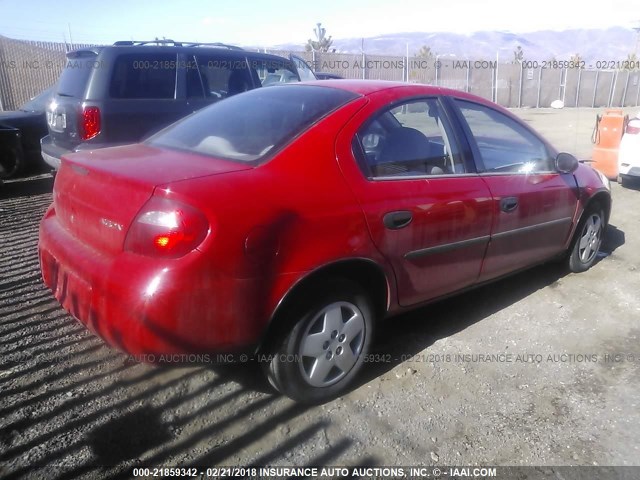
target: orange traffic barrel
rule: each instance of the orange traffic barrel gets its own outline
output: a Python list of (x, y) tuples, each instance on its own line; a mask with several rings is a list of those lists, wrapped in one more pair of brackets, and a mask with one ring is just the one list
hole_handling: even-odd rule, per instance
[(618, 155), (620, 142), (624, 132), (624, 128), (627, 118), (621, 109), (607, 109), (602, 116), (598, 115), (592, 139), (594, 144), (593, 157), (593, 167), (600, 171), (610, 179), (615, 180), (618, 175)]

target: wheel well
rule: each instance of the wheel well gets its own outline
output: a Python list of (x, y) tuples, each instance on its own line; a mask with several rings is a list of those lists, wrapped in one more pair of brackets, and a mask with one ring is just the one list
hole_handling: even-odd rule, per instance
[(341, 278), (349, 280), (360, 285), (369, 295), (376, 319), (382, 318), (387, 310), (389, 294), (389, 286), (385, 275), (381, 267), (371, 260), (365, 259), (354, 259), (341, 261), (320, 268), (310, 273), (296, 283), (281, 301), (273, 314), (261, 344), (261, 348), (267, 347), (275, 337), (279, 336), (282, 331), (292, 328), (296, 319), (289, 317), (286, 313), (299, 306), (299, 299), (307, 298), (334, 278)]
[(591, 198), (585, 207), (585, 211), (589, 209), (593, 204), (599, 204), (603, 209), (606, 223), (608, 224), (610, 216), (611, 208), (611, 199), (610, 195), (605, 192), (599, 192)]

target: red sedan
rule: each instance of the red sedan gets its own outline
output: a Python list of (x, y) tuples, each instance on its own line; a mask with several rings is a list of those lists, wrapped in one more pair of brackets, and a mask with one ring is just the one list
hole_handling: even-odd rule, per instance
[(174, 124), (143, 143), (74, 154), (65, 158), (55, 181), (53, 203), (41, 222), (39, 248), (43, 280), (66, 310), (110, 344), (126, 352), (151, 358), (179, 354), (249, 351), (262, 358), (268, 378), (279, 391), (299, 401), (320, 402), (342, 394), (356, 376), (369, 352), (376, 321), (455, 292), (470, 288), (557, 257), (564, 257), (571, 271), (584, 271), (594, 264), (611, 208), (610, 192), (601, 175), (569, 154), (559, 153), (525, 124), (497, 105), (462, 92), (421, 85), (345, 80), (279, 86), (259, 89), (221, 101)]

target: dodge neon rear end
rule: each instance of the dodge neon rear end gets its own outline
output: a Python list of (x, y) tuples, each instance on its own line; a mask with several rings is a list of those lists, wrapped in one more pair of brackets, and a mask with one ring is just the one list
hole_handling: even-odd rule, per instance
[[(170, 152), (143, 145), (123, 148), (117, 153), (111, 149), (89, 154), (78, 154), (64, 162), (56, 180), (53, 205), (46, 214), (41, 226), (40, 247), (43, 278), (63, 307), (109, 343), (129, 353), (172, 353), (228, 347), (254, 340), (254, 332), (247, 328), (241, 330), (223, 323), (235, 317), (245, 318), (245, 312), (235, 312), (230, 298), (232, 291), (242, 287), (242, 282), (220, 271), (209, 271), (203, 267), (203, 253), (197, 248), (214, 239), (213, 222), (179, 195), (172, 195), (169, 187), (157, 188), (171, 178), (173, 158)], [(182, 159), (189, 162), (191, 175), (224, 175), (250, 168), (244, 165), (182, 154)], [(139, 170), (137, 178), (131, 174), (137, 163), (152, 160), (155, 168), (146, 172)], [(113, 162), (107, 157), (115, 153), (124, 155), (123, 161)], [(120, 172), (129, 174), (124, 179)]]

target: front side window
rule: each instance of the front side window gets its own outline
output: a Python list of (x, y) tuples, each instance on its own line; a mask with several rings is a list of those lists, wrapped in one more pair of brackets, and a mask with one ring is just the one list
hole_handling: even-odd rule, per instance
[(296, 56), (292, 56), (291, 59), (295, 64), (301, 81), (312, 81), (317, 80), (313, 72), (308, 65), (305, 60), (301, 58)]
[(176, 79), (177, 55), (173, 54), (136, 53), (119, 55), (115, 62), (110, 85), (110, 98), (125, 99), (173, 99), (175, 95)]
[(462, 174), (466, 172), (463, 160), (454, 141), (446, 118), (437, 99), (426, 99), (407, 102), (378, 113), (361, 129), (357, 136), (361, 150), (364, 154), (364, 166), (368, 177), (388, 177)]
[(256, 161), (273, 154), (325, 115), (357, 97), (354, 93), (331, 88), (307, 86), (283, 85), (267, 88), (261, 88), (217, 102), (174, 124), (150, 138), (147, 142), (152, 145), (197, 153), (218, 158), (250, 162)]
[(517, 122), (502, 113), (483, 105), (461, 100), (455, 100), (456, 103), (467, 123), (480, 153), (485, 172), (492, 173), (538, 173), (554, 171), (554, 162), (543, 142), (532, 133)]

